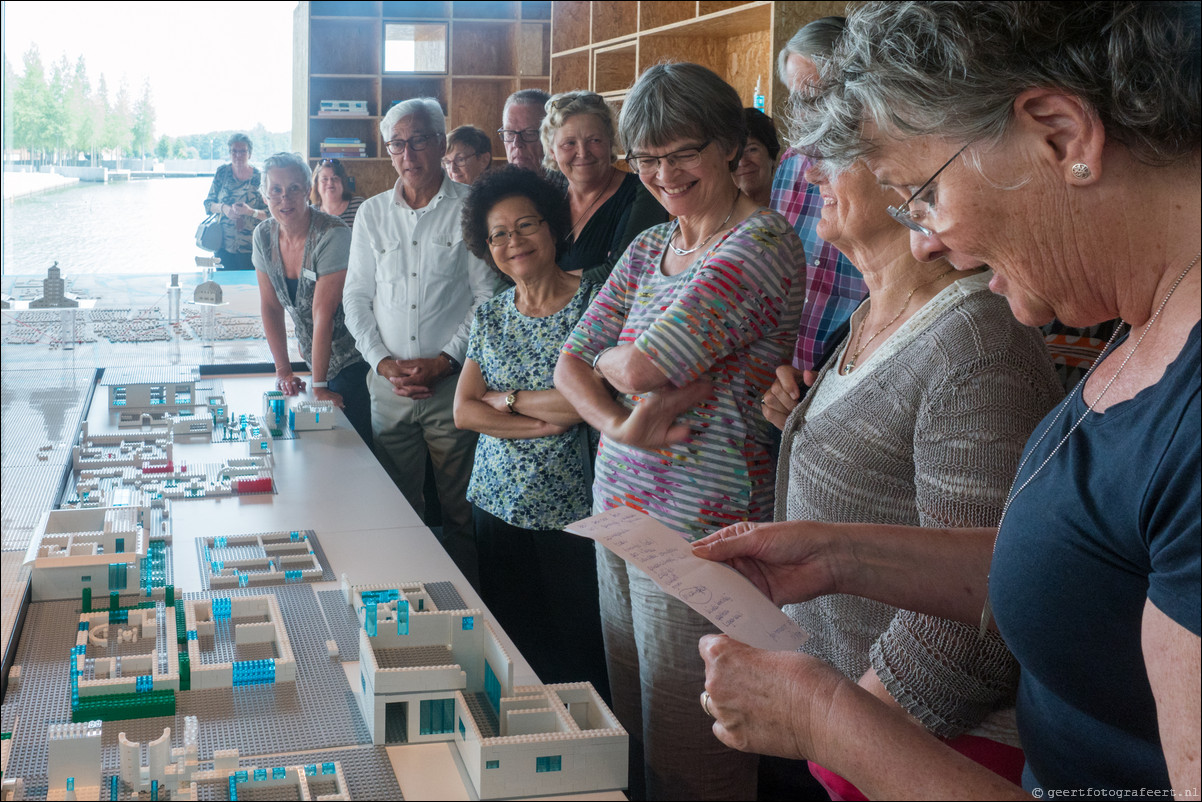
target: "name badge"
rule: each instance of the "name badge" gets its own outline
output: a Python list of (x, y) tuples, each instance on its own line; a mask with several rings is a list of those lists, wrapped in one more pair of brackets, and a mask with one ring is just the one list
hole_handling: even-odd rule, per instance
[(302, 276), (307, 279), (314, 282), (318, 281), (318, 276), (316, 272), (310, 269), (303, 269), (302, 272)]

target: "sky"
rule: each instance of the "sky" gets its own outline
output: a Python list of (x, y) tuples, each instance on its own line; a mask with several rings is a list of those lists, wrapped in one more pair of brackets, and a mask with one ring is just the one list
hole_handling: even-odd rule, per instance
[(249, 129), (260, 122), (272, 133), (291, 129), (293, 16), (295, 1), (267, 0), (259, 2), (43, 2), (16, 0), (4, 3), (3, 53), (18, 74), (23, 73), (23, 55), (35, 43), (47, 68), (64, 53), (71, 64), (83, 55), (94, 89), (102, 72), (105, 76), (111, 100), (124, 77), (133, 103), (141, 96), (145, 79), (149, 78), (157, 115), (155, 135), (179, 136), (216, 130)]

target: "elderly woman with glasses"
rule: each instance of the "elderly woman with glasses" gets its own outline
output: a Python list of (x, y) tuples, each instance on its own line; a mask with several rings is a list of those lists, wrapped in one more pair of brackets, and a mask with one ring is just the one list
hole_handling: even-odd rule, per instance
[(651, 226), (666, 222), (668, 214), (643, 185), (638, 176), (620, 171), (615, 165), (617, 141), (613, 111), (600, 95), (585, 91), (572, 91), (553, 96), (548, 102), (540, 133), (545, 154), (544, 165), (549, 172), (557, 171), (566, 178), (567, 196), (571, 214), (571, 226), (565, 237), (566, 249), (559, 262), (565, 270), (580, 272), (591, 281), (603, 283), (635, 237)]
[(600, 624), (595, 561), (590, 541), (561, 531), (566, 525), (590, 514), (592, 467), (591, 431), (552, 383), (558, 350), (597, 292), (597, 286), (559, 268), (557, 260), (569, 222), (560, 191), (530, 171), (508, 166), (486, 173), (473, 185), (463, 208), (463, 237), (468, 249), (515, 285), (479, 306), (476, 312), (455, 397), (455, 425), (479, 433), (467, 498), (472, 503), (480, 571), (480, 595), (544, 683), (591, 681), (603, 695), (608, 692)]
[(261, 190), (272, 216), (253, 232), (253, 261), (258, 277), (264, 330), (276, 368), (276, 388), (289, 396), (305, 391), (305, 381), (293, 373), (287, 345), (284, 311), (292, 318), (300, 353), (312, 372), (312, 394), (319, 400), (329, 400), (342, 409), (364, 442), (371, 446), (370, 401), (365, 380), (367, 368), (345, 323), (341, 302), (351, 237), (350, 229), (336, 217), (308, 206), (306, 199), (310, 191), (311, 174), (307, 163), (296, 153), (277, 153), (265, 161)]
[(729, 561), (780, 603), (848, 593), (999, 632), (1020, 664), (1016, 716), (1026, 760), (1021, 789), (963, 758), (820, 661), (798, 654), (767, 654), (719, 636), (702, 640), (715, 733), (738, 748), (811, 758), (852, 781), (871, 798), (1016, 798), (1020, 795), (1183, 796), (1200, 786), (1199, 740), (1202, 525), (1201, 277), (1202, 29), (1198, 4), (1125, 2), (870, 2), (857, 7), (812, 96), (801, 97), (795, 141), (843, 166), (860, 160), (903, 202), (888, 213), (908, 228), (912, 251), (920, 259), (944, 258), (960, 269), (991, 266), (990, 289), (1004, 296), (1021, 323), (1086, 326), (1120, 316), (1131, 325), (1125, 339), (1113, 341), (1087, 376), (1035, 429), (1023, 454), (998, 527), (934, 529), (797, 522), (730, 528), (695, 546), (698, 556)]
[(365, 199), (354, 194), (351, 188), (351, 181), (344, 166), (339, 159), (331, 158), (319, 162), (310, 194), (310, 202), (313, 207), (330, 215), (338, 217), (349, 227), (353, 227), (354, 220), (359, 207)]
[(251, 270), (251, 235), (258, 223), (268, 217), (266, 206), (259, 192), (261, 177), (258, 169), (249, 163), (253, 148), (250, 138), (244, 134), (234, 133), (228, 141), (231, 163), (220, 166), (215, 173), (205, 204), (207, 214), (222, 214), (222, 245), (214, 254), (220, 261), (221, 269)]
[(447, 136), (446, 153), (442, 160), (443, 168), (452, 181), (462, 184), (471, 184), (490, 167), (492, 158), (491, 152), (492, 142), (487, 133), (480, 128), (470, 125), (463, 125), (455, 128)]
[[(586, 421), (602, 432), (593, 491), (594, 513), (623, 505), (640, 509), (692, 541), (736, 521), (770, 521), (773, 499), (770, 427), (757, 405), (793, 341), (805, 289), (801, 241), (785, 219), (741, 194), (732, 177), (747, 135), (739, 94), (706, 67), (678, 62), (654, 66), (640, 77), (621, 107), (620, 128), (631, 168), (652, 196), (676, 219), (638, 235), (562, 349), (555, 383)], [(695, 640), (715, 628), (690, 608), (661, 592), (647, 575), (601, 548), (597, 553), (603, 625), (615, 713), (632, 738), (632, 797), (708, 799), (755, 798), (755, 759), (724, 747), (710, 732), (708, 720), (695, 702), (705, 679)]]

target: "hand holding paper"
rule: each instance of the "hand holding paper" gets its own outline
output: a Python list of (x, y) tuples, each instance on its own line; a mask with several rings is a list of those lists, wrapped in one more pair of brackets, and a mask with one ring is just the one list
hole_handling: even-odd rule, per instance
[(567, 526), (565, 530), (595, 540), (650, 576), (662, 590), (684, 602), (716, 625), (723, 632), (750, 646), (777, 651), (794, 651), (809, 637), (750, 581), (728, 565), (695, 557), (689, 543), (681, 535), (637, 510), (619, 507)]

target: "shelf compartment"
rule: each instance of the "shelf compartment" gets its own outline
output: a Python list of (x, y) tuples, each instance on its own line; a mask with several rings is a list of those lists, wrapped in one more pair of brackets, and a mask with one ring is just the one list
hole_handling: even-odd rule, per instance
[(518, 44), (516, 51), (516, 74), (523, 77), (534, 76), (544, 77), (550, 75), (549, 50), (550, 29), (548, 24), (539, 22), (521, 23), (517, 30)]
[(593, 53), (593, 81), (594, 91), (601, 94), (626, 91), (632, 86), (637, 76), (637, 45), (634, 41), (620, 45), (596, 49)]
[(558, 52), (577, 49), (589, 45), (591, 17), (591, 2), (560, 2), (553, 2), (552, 13), (552, 52)]
[(452, 4), (452, 17), (456, 19), (485, 19), (508, 20), (518, 18), (519, 2), (497, 2), (493, 0), (456, 0)]
[(371, 0), (313, 0), (310, 5), (310, 13), (312, 17), (330, 16), (337, 17), (378, 17), (380, 12), (380, 4)]
[(571, 90), (586, 89), (590, 87), (591, 55), (587, 49), (568, 54), (553, 56), (551, 60), (551, 85), (553, 94)]
[(598, 2), (593, 9), (591, 27), (593, 44), (627, 36), (631, 36), (638, 32), (638, 4), (627, 2)]
[(698, 12), (699, 16), (704, 16), (713, 13), (739, 7), (747, 4), (744, 0), (723, 1), (719, 0), (702, 0), (698, 4)]
[(521, 11), (521, 18), (524, 20), (531, 20), (550, 21), (552, 17), (552, 2), (549, 0), (524, 0), (520, 3)]
[(690, 0), (640, 0), (638, 4), (639, 22), (638, 27), (640, 31), (646, 31), (661, 27), (694, 19), (696, 15), (697, 3)]
[(432, 97), (437, 99), (445, 112), (447, 105), (447, 82), (445, 78), (428, 76), (420, 77), (385, 76), (381, 82), (381, 94), (378, 114), (383, 117), (396, 102), (416, 97)]
[(378, 21), (326, 19), (313, 22), (310, 32), (310, 74), (366, 75), (379, 74), (381, 62), (380, 58), (381, 30)]
[(451, 62), (453, 75), (516, 75), (513, 25), (507, 22), (455, 22), (452, 31)]
[(382, 5), (382, 13), (385, 18), (418, 19), (443, 19), (449, 16), (449, 2), (429, 2), (425, 0), (385, 0)]
[(374, 120), (358, 118), (343, 119), (335, 118), (322, 118), (310, 120), (310, 139), (308, 157), (313, 158), (320, 158), (322, 141), (328, 137), (359, 138), (366, 146), (366, 154), (368, 158), (377, 157), (379, 153), (378, 144), (378, 127)]
[(516, 88), (511, 81), (460, 79), (452, 79), (450, 116), (456, 125), (471, 124), (487, 132), (492, 142), (492, 154), (505, 156), (504, 145), (496, 134), (502, 123), (502, 112), (505, 101)]
[(379, 78), (314, 77), (310, 79), (309, 104), (309, 116), (318, 116), (321, 100), (367, 100), (368, 115), (378, 115), (378, 92)]

